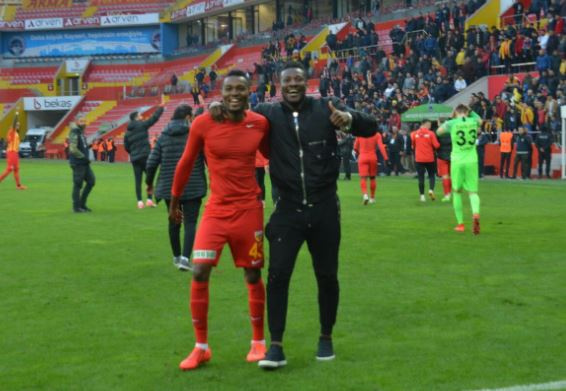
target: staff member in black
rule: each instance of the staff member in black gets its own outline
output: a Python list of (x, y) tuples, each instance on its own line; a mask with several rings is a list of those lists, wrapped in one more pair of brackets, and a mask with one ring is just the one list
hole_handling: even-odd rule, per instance
[(545, 173), (547, 178), (551, 178), (550, 174), (551, 162), (551, 147), (553, 143), (552, 136), (545, 126), (543, 127), (541, 132), (537, 137), (536, 142), (535, 142), (538, 149), (538, 174), (539, 178), (542, 178), (543, 169), (543, 165), (546, 161), (546, 166)]
[[(161, 104), (149, 119), (144, 120), (136, 110), (130, 114), (130, 120), (124, 138), (124, 145), (125, 149), (129, 154), (134, 172), (135, 186), (135, 190), (138, 203), (137, 204), (138, 209), (144, 208), (141, 189), (142, 185), (142, 177), (146, 169), (147, 160), (151, 150), (148, 131), (150, 127), (158, 121), (164, 110), (164, 103), (162, 98)], [(148, 192), (147, 197), (146, 206), (151, 207), (155, 206), (152, 199), (153, 195)]]
[[(79, 119), (76, 123), (71, 124), (71, 131), (69, 137), (69, 161), (73, 174), (73, 189), (72, 193), (73, 207), (73, 211), (77, 213), (92, 212), (86, 205), (88, 197), (95, 184), (95, 177), (90, 165), (89, 152), (89, 147), (84, 136), (85, 123), (83, 119)], [(83, 182), (85, 185), (83, 189)]]
[(345, 108), (336, 98), (314, 98), (306, 96), (307, 75), (301, 63), (291, 62), (283, 68), (280, 78), (283, 102), (258, 105), (255, 110), (270, 121), (270, 172), (272, 180), (279, 191), (279, 200), (266, 228), (266, 236), (270, 243), (270, 262), (268, 271), (267, 300), (268, 323), (271, 336), (271, 345), (265, 358), (258, 363), (261, 368), (276, 368), (286, 365), (282, 344), (286, 321), (290, 280), (298, 253), (305, 240), (311, 255), (318, 286), (318, 298), (321, 329), (317, 355), (317, 360), (330, 360), (334, 358), (331, 336), (336, 319), (339, 298), (338, 269), (338, 252), (341, 235), (340, 220), (340, 206), (337, 194), (337, 182), (340, 162), (337, 143), (336, 131), (340, 129), (361, 137), (369, 137), (376, 133), (377, 123), (374, 117)]
[(516, 140), (516, 153), (514, 162), (513, 173), (513, 179), (516, 179), (517, 175), (517, 171), (519, 163), (521, 164), (521, 174), (523, 180), (530, 178), (530, 164), (529, 160), (532, 152), (532, 146), (533, 142), (531, 137), (527, 133), (526, 128), (520, 125), (519, 130), (519, 134)]

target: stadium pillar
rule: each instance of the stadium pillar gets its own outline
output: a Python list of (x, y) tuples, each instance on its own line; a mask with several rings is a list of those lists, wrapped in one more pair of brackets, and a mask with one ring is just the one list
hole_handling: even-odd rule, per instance
[(254, 34), (256, 33), (255, 22), (256, 24), (255, 15), (255, 6), (254, 6), (249, 7), (249, 8), (251, 23), (251, 29), (252, 29), (251, 33)]
[(339, 18), (338, 17), (338, 0), (332, 0), (332, 15), (333, 19)]
[(275, 2), (275, 6), (276, 18), (275, 17), (276, 22), (282, 21), (282, 11), (281, 2), (280, 0), (276, 0)]
[(234, 33), (233, 25), (233, 21), (232, 12), (228, 12), (228, 31), (229, 39), (232, 40), (234, 39), (234, 36), (233, 31)]
[(200, 20), (201, 32), (201, 45), (205, 45), (206, 43), (206, 39), (205, 35), (206, 33), (205, 24), (205, 20), (204, 18)]

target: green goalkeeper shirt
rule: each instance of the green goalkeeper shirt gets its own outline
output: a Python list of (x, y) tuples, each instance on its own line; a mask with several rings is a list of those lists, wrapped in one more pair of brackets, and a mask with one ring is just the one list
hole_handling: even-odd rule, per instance
[(478, 159), (476, 148), (476, 144), (478, 129), (481, 125), (481, 118), (473, 110), (468, 117), (463, 117), (450, 120), (444, 123), (439, 130), (445, 129), (444, 130), (450, 133), (452, 142), (451, 163), (477, 163)]

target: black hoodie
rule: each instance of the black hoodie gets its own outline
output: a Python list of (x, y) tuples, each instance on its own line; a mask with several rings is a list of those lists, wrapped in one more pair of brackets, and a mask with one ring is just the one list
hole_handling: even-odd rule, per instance
[[(184, 151), (189, 132), (189, 127), (187, 121), (183, 120), (171, 120), (165, 128), (156, 143), (147, 161), (147, 169), (146, 184), (152, 184), (158, 168), (160, 166), (160, 171), (155, 191), (155, 195), (159, 199), (171, 200), (171, 192), (176, 166)], [(196, 160), (189, 180), (180, 199), (184, 200), (200, 198), (206, 196), (207, 186), (204, 170), (204, 161), (202, 152)]]
[(134, 162), (145, 159), (149, 156), (151, 150), (148, 137), (148, 129), (158, 121), (163, 112), (163, 107), (159, 107), (149, 119), (145, 121), (134, 120), (129, 123), (127, 129), (124, 139), (124, 146), (126, 150), (130, 155), (130, 161)]

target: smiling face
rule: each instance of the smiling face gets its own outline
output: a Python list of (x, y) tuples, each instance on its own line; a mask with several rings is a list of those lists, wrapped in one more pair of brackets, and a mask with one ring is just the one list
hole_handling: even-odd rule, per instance
[(248, 80), (242, 76), (229, 76), (224, 79), (222, 87), (222, 96), (224, 105), (229, 112), (234, 113), (241, 113), (248, 107), (249, 85)]
[(282, 95), (284, 100), (291, 105), (296, 105), (300, 103), (304, 98), (306, 93), (306, 80), (305, 73), (302, 69), (298, 68), (289, 68), (282, 71), (281, 76), (281, 85)]

